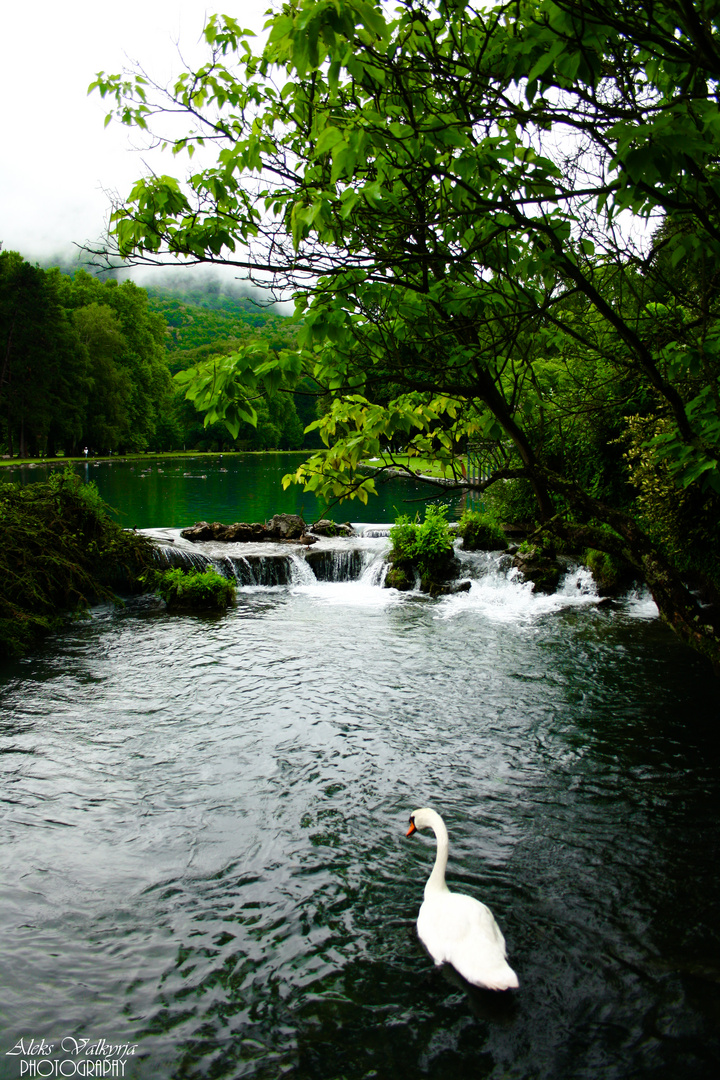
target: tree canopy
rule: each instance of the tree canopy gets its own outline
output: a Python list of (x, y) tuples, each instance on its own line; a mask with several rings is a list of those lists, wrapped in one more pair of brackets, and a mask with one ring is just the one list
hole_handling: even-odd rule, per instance
[(194, 288), (146, 290), (129, 281), (101, 280), (81, 269), (72, 274), (31, 265), (18, 252), (0, 252), (0, 446), (11, 457), (54, 456), (58, 453), (77, 454), (87, 445), (92, 453), (228, 449), (287, 449), (309, 444), (302, 427), (316, 418), (316, 393), (307, 387), (275, 394), (259, 405), (260, 421), (230, 435), (224, 425), (204, 429), (196, 411), (172, 377), (211, 356), (224, 357), (259, 339), (275, 351), (295, 342), (295, 330), (288, 319), (262, 309), (248, 299), (225, 294), (210, 283), (194, 282)]
[[(325, 443), (294, 475), (310, 488), (367, 499), (375, 483), (356, 468), (394, 445), (454, 462), (469, 439), (490, 448), (487, 486), (527, 488), (546, 532), (622, 555), (643, 572), (664, 617), (691, 643), (719, 660), (718, 607), (701, 607), (686, 585), (691, 569), (713, 605), (718, 598), (718, 573), (679, 554), (680, 519), (706, 522), (694, 539), (698, 552), (717, 526), (720, 436), (718, 274), (720, 247), (720, 124), (718, 23), (720, 4), (679, 0), (515, 0), (484, 9), (459, 0), (400, 0), (390, 9), (362, 0), (293, 0), (269, 18), (267, 44), (255, 54), (251, 35), (229, 16), (212, 16), (205, 29), (209, 60), (163, 92), (145, 75), (98, 76), (93, 86), (113, 102), (111, 114), (203, 162), (182, 181), (170, 176), (145, 176), (113, 214), (114, 245), (122, 256), (147, 261), (229, 262), (278, 291), (292, 289), (300, 322), (296, 347), (277, 350), (250, 345), (210, 372), (199, 365), (188, 380), (187, 394), (232, 430), (255, 419), (259, 397), (282, 382), (311, 378), (325, 396), (326, 412), (316, 423)], [(168, 138), (162, 119), (186, 114), (187, 130)]]

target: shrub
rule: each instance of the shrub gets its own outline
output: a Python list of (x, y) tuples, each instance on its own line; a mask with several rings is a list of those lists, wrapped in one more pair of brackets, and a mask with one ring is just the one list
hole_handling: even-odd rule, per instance
[(463, 547), (468, 550), (481, 550), (490, 551), (507, 548), (507, 540), (503, 531), (489, 516), (478, 511), (466, 510), (461, 517), (457, 531), (463, 542)]
[(447, 508), (430, 504), (426, 509), (424, 522), (411, 522), (407, 515), (400, 516), (391, 530), (391, 549), (389, 557), (394, 569), (399, 568), (408, 573), (412, 568), (419, 572), (424, 590), (429, 591), (433, 580), (447, 576), (453, 557), (453, 540), (447, 520)]
[(30, 483), (25, 488), (8, 482), (0, 487), (0, 520), (4, 540), (0, 548), (0, 654), (21, 655), (33, 647), (44, 634), (60, 625), (62, 612), (82, 613), (92, 603), (102, 599), (115, 601), (115, 589), (132, 592), (139, 589), (139, 576), (153, 563), (154, 547), (146, 537), (123, 529), (110, 518), (94, 484), (84, 484), (71, 469), (51, 475), (47, 481)]
[(537, 501), (529, 481), (522, 479), (512, 479), (496, 483), (482, 495), (486, 505), (490, 508), (495, 519), (510, 522), (535, 522), (538, 518), (538, 510)]
[(212, 569), (201, 572), (197, 570), (186, 571), (179, 567), (160, 571), (154, 571), (145, 575), (144, 582), (161, 596), (166, 603), (169, 610), (198, 611), (224, 611), (235, 599), (236, 589), (235, 584)]
[(638, 521), (671, 559), (694, 583), (699, 579), (710, 596), (720, 596), (720, 561), (717, 556), (718, 521), (720, 516), (720, 494), (697, 483), (684, 488), (675, 485), (667, 459), (657, 455), (656, 439), (667, 435), (673, 426), (667, 418), (633, 416), (628, 418), (627, 451), (625, 455), (629, 468), (630, 480), (637, 490), (636, 504)]

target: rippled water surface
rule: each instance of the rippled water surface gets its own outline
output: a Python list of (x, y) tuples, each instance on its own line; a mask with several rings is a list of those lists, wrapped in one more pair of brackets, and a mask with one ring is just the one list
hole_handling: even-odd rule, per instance
[[(31, 659), (2, 669), (0, 727), (2, 783), (0, 954), (3, 969), (0, 1076), (19, 1077), (21, 1057), (7, 1054), (22, 1036), (57, 1044), (68, 1036), (137, 1045), (123, 1072), (131, 1077), (464, 1078), (716, 1078), (720, 1056), (717, 808), (720, 803), (717, 684), (653, 617), (653, 606), (641, 598), (607, 610), (575, 579), (560, 598), (538, 598), (500, 574), (477, 574), (470, 592), (437, 600), (380, 589), (372, 580), (321, 583), (306, 577), (278, 589), (241, 588), (236, 608), (224, 617), (173, 616), (134, 608), (96, 611), (90, 622), (73, 624)], [(466, 990), (449, 972), (435, 970), (415, 938), (414, 922), (435, 852), (432, 835), (404, 838), (409, 811), (425, 804), (442, 811), (451, 833), (449, 885), (482, 898), (497, 915), (522, 987), (511, 999)]]

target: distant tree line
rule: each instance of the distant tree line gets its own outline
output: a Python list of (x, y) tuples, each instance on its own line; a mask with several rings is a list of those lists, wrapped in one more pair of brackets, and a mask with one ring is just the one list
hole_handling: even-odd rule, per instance
[(203, 426), (202, 419), (171, 376), (215, 354), (228, 355), (260, 335), (271, 348), (287, 348), (294, 330), (287, 319), (259, 307), (247, 298), (223, 295), (212, 289), (176, 294), (165, 290), (140, 288), (131, 281), (101, 280), (81, 269), (72, 274), (33, 265), (16, 252), (0, 251), (0, 453), (21, 458), (81, 454), (86, 446), (91, 453), (191, 450), (292, 449), (306, 446), (303, 428), (316, 418), (315, 397), (298, 386), (292, 394), (282, 388), (261, 403), (257, 426), (245, 425), (234, 440), (223, 425)]

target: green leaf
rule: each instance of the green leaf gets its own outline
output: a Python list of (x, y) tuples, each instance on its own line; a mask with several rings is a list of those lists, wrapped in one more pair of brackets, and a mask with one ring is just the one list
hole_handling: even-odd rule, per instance
[(343, 133), (338, 129), (334, 127), (325, 127), (321, 133), (316, 144), (315, 150), (318, 155), (325, 154), (343, 140)]

